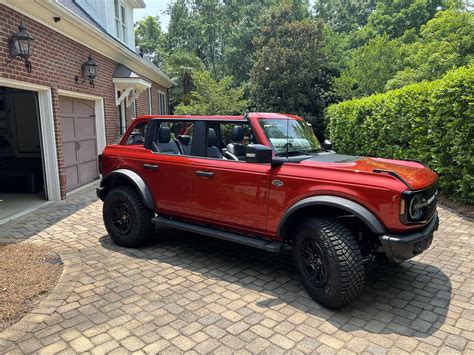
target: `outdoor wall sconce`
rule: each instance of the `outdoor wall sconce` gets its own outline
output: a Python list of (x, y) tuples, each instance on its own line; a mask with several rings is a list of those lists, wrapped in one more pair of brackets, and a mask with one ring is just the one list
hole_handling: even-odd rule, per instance
[(33, 53), (33, 42), (35, 39), (27, 33), (27, 28), (24, 22), (22, 20), (19, 28), (19, 32), (13, 34), (10, 38), (10, 42), (9, 46), (10, 54), (11, 59), (7, 63), (7, 65), (15, 59), (24, 60), (28, 73), (31, 73), (32, 67), (31, 63), (29, 59)]
[[(98, 67), (94, 59), (89, 54), (88, 59), (85, 63), (82, 64), (82, 75), (84, 79), (81, 84), (81, 85), (87, 80), (88, 80), (91, 86), (95, 87), (94, 79), (97, 77), (97, 73)], [(79, 77), (75, 75), (75, 80), (76, 84), (79, 84)]]

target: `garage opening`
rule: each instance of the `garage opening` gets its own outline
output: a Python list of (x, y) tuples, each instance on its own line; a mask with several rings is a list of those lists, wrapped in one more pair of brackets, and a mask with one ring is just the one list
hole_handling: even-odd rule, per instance
[(40, 126), (38, 99), (37, 92), (11, 88), (0, 87), (0, 221), (27, 209), (33, 208), (43, 203), (46, 197)]

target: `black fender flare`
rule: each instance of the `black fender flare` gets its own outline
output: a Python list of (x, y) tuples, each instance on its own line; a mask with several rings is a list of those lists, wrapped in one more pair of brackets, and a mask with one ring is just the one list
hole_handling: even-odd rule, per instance
[[(118, 169), (108, 174), (102, 178), (99, 189), (102, 190), (107, 189), (107, 185), (110, 180), (119, 176), (125, 178), (134, 185), (139, 192), (146, 206), (150, 209), (155, 210), (155, 203), (151, 191), (147, 185), (144, 181), (138, 174), (131, 170), (127, 169)], [(98, 191), (98, 196), (103, 200), (102, 196), (106, 197)]]
[(321, 196), (316, 196), (305, 198), (297, 202), (286, 211), (281, 220), (278, 227), (278, 235), (281, 236), (284, 231), (285, 224), (290, 216), (295, 212), (302, 208), (310, 206), (327, 206), (336, 207), (346, 211), (361, 219), (370, 229), (373, 233), (380, 234), (385, 233), (386, 229), (376, 216), (373, 213), (363, 206), (351, 200), (341, 197), (326, 195), (319, 195)]

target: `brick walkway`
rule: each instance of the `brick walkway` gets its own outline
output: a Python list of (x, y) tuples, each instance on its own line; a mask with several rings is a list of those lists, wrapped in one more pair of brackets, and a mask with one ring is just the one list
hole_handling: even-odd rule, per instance
[(337, 312), (326, 310), (308, 298), (294, 272), (290, 254), (274, 256), (264, 252), (203, 237), (170, 230), (158, 231), (156, 241), (144, 248), (133, 250), (116, 247), (108, 237), (102, 223), (102, 203), (95, 198), (93, 188), (71, 195), (67, 199), (0, 227), (0, 242), (21, 241), (26, 240), (49, 244), (60, 251), (65, 260), (65, 272), (58, 287), (36, 311), (0, 334), (0, 352), (83, 352), (102, 353), (109, 351), (121, 353), (138, 351), (171, 353), (187, 351), (202, 353), (261, 352), (272, 354), (284, 352), (336, 352), (409, 353), (416, 351), (431, 353), (474, 352), (474, 224), (440, 207), (441, 225), (431, 249), (419, 257), (397, 266), (380, 263), (369, 267), (365, 291), (356, 302)]

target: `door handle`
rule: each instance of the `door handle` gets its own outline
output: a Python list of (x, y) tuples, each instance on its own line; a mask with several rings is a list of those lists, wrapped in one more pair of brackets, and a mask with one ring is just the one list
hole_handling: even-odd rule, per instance
[(159, 166), (154, 164), (145, 164), (143, 165), (145, 169), (152, 170), (158, 170), (159, 168)]
[(213, 172), (201, 171), (196, 171), (196, 175), (203, 177), (210, 178), (214, 176), (214, 173)]

